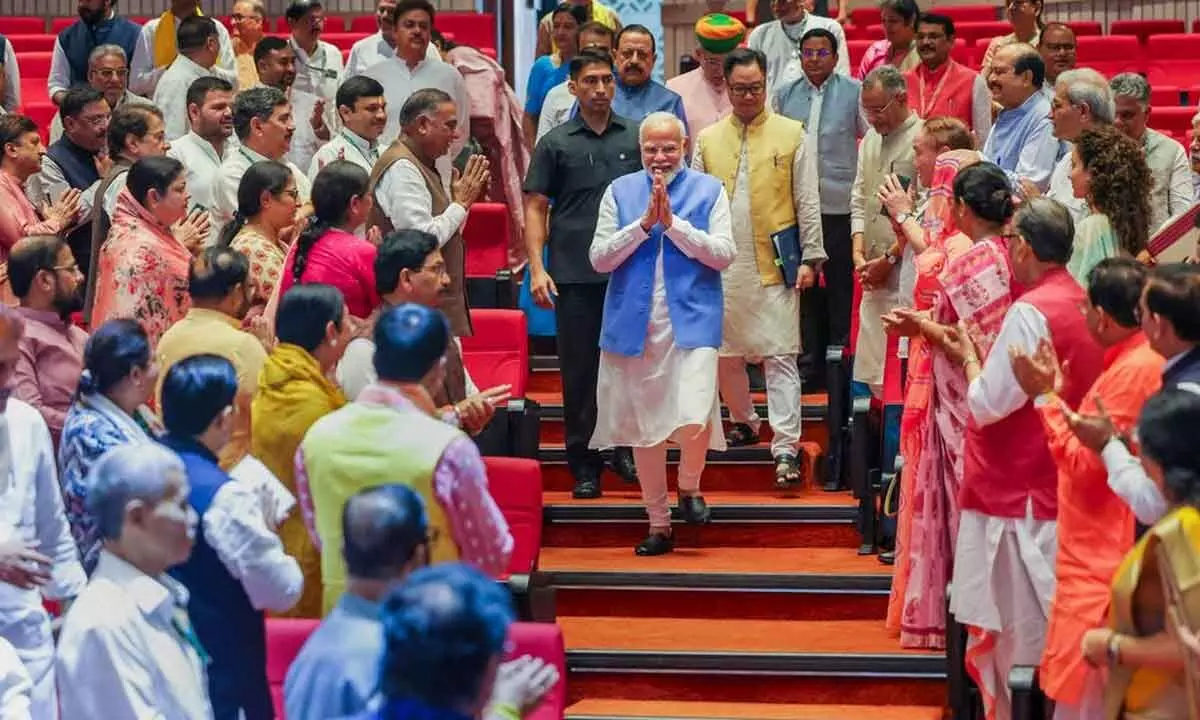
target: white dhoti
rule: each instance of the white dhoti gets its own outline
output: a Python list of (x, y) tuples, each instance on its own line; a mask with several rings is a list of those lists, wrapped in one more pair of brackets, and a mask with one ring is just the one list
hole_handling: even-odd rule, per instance
[(894, 310), (902, 304), (898, 288), (884, 287), (876, 290), (864, 291), (859, 308), (859, 322), (857, 339), (854, 350), (853, 371), (853, 380), (869, 385), (873, 393), (878, 396), (882, 393), (883, 378), (886, 355), (887, 338), (882, 316)]
[(961, 512), (954, 562), (950, 611), (960, 624), (967, 625), (969, 634), (966, 655), (967, 672), (979, 686), (989, 720), (1009, 720), (1011, 716), (1011, 696), (1008, 686), (1008, 674), (1015, 665), (1038, 665), (1043, 652), (1050, 609), (1055, 587), (1055, 563), (1057, 548), (1056, 522), (1034, 520), (1031, 502), (1024, 518), (999, 518), (968, 510)]

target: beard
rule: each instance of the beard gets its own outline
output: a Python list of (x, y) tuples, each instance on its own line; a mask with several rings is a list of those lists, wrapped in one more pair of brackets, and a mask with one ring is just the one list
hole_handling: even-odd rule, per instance
[(52, 302), (52, 306), (59, 315), (65, 318), (76, 312), (82, 311), (84, 306), (83, 287), (79, 287), (73, 292), (69, 293), (65, 293), (60, 290), (56, 292)]

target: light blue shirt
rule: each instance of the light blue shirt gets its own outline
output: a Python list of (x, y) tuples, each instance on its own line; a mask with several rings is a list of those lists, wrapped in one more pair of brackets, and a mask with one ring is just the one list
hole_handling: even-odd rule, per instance
[(290, 720), (326, 720), (356, 715), (368, 710), (377, 693), (380, 664), (384, 649), (383, 631), (378, 619), (379, 605), (347, 592), (340, 599), (337, 605), (308, 639), (288, 670), (284, 685), (285, 715)]
[(1053, 127), (1049, 117), (1050, 105), (1044, 94), (1039, 91), (1033, 93), (1020, 107), (1000, 111), (983, 148), (984, 157), (1004, 170), (1015, 188), (1020, 178), (1029, 179), (1043, 192), (1048, 189), (1052, 173), (1060, 152), (1060, 144), (1053, 134)]
[[(687, 128), (687, 121), (682, 99), (680, 95), (661, 84), (651, 80), (638, 87), (626, 86), (618, 79), (615, 83), (615, 92), (611, 107), (612, 112), (638, 125), (651, 113), (659, 111), (670, 112), (679, 118)], [(574, 118), (578, 113), (578, 101), (571, 110), (570, 118)]]

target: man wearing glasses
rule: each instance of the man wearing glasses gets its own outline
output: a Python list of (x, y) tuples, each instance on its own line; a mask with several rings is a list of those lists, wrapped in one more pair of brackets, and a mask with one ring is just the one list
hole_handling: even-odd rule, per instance
[(1068, 25), (1058, 22), (1046, 23), (1041, 33), (1037, 47), (1045, 65), (1045, 77), (1043, 89), (1048, 101), (1052, 101), (1054, 95), (1057, 78), (1062, 74), (1077, 67), (1077, 42), (1075, 33)]
[(1042, 90), (1045, 76), (1045, 65), (1040, 54), (1031, 46), (1016, 42), (997, 51), (987, 73), (988, 86), (994, 100), (1001, 108), (982, 151), (985, 158), (1001, 167), (1008, 174), (1013, 188), (1020, 187), (1020, 180), (1027, 180), (1043, 192), (1049, 187), (1052, 172), (1059, 155), (1060, 145), (1054, 135), (1050, 112), (1050, 104)]
[[(94, 51), (100, 47), (115, 46), (121, 49), (123, 63), (134, 53), (142, 28), (128, 19), (117, 15), (115, 7), (117, 0), (78, 0), (79, 19), (60, 34), (55, 44), (48, 81), (48, 93), (55, 104), (60, 104), (67, 89), (75, 85), (85, 83), (94, 84), (91, 74)], [(122, 76), (120, 86), (124, 89), (126, 77)]]
[[(768, 92), (773, 95), (777, 90), (802, 74), (800, 58), (802, 38), (808, 30), (819, 28), (826, 30), (834, 36), (839, 48), (845, 47), (846, 41), (845, 33), (838, 21), (817, 15), (808, 11), (804, 0), (770, 0), (770, 9), (776, 19), (759, 25), (750, 33), (747, 47), (763, 52), (767, 59), (767, 78)], [(837, 59), (836, 72), (845, 75), (851, 75), (848, 53), (841, 53)]]
[(311, 94), (323, 101), (334, 102), (343, 68), (341, 51), (335, 46), (320, 39), (325, 19), (322, 4), (316, 0), (294, 0), (284, 14), (292, 31), (288, 41), (295, 54), (296, 75), (293, 89)]
[(803, 124), (767, 109), (767, 59), (761, 51), (738, 48), (725, 61), (727, 83), (734, 113), (703, 132), (698, 141), (692, 168), (718, 177), (731, 199), (731, 213), (737, 256), (722, 275), (725, 309), (719, 367), (719, 386), (734, 425), (726, 440), (731, 447), (756, 444), (761, 421), (752, 406), (746, 360), (762, 361), (767, 389), (768, 417), (774, 436), (771, 444), (777, 487), (794, 488), (804, 480), (797, 450), (801, 434), (801, 380), (796, 359), (800, 346), (799, 292), (812, 287), (827, 255), (823, 246), (817, 176), (815, 143), (808, 142)]
[[(127, 103), (151, 105), (150, 101), (127, 90), (128, 65), (126, 52), (119, 45), (99, 45), (92, 51), (88, 60), (87, 84), (101, 92), (113, 111)], [(61, 113), (56, 113), (49, 128), (49, 143), (56, 143), (63, 135), (63, 125)], [(67, 89), (63, 88), (56, 99), (60, 105)]]
[(835, 72), (841, 49), (834, 34), (822, 28), (812, 28), (801, 39), (803, 76), (779, 89), (773, 99), (777, 112), (805, 124), (806, 134), (816, 139), (815, 153), (819, 176), (818, 189), (821, 207), (821, 223), (828, 260), (824, 266), (825, 287), (816, 284), (802, 294), (802, 354), (800, 362), (802, 376), (811, 389), (824, 386), (825, 352), (829, 345), (845, 345), (849, 342), (850, 323), (853, 301), (853, 267), (851, 253), (850, 197), (858, 160), (858, 139), (866, 133), (867, 124), (860, 111), (861, 83), (850, 76)]

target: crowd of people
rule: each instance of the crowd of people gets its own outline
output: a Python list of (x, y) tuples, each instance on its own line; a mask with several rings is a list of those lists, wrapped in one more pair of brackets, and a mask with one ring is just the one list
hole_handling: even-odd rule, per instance
[(141, 28), (118, 16), (112, 0), (79, 0), (81, 20), (59, 36), (48, 90), (58, 108), (48, 148), (28, 116), (0, 114), (0, 389), (0, 704), (38, 720), (66, 717), (270, 718), (264, 614), (325, 619), (292, 666), (284, 692), (289, 717), (518, 717), (558, 682), (554, 669), (527, 657), (500, 664), (512, 608), (491, 579), (505, 572), (514, 543), (474, 441), (513, 389), (474, 385), (460, 343), (472, 334), (462, 229), (476, 201), (506, 202), (514, 264), (537, 305), (555, 310), (568, 460), (576, 499), (599, 498), (605, 468), (640, 485), (650, 528), (634, 552), (649, 557), (673, 551), (667, 445), (679, 446), (678, 513), (689, 524), (712, 518), (700, 487), (708, 451), (758, 444), (766, 430), (752, 400), (747, 366), (762, 365), (776, 488), (791, 493), (810, 480), (801, 450), (801, 390), (823, 387), (826, 347), (849, 345), (854, 314), (853, 377), (862, 393), (882, 393), (889, 334), (907, 338), (900, 514), (888, 626), (906, 647), (942, 647), (948, 610), (969, 629), (967, 664), (992, 717), (1009, 717), (1008, 670), (1034, 664), (1060, 718), (1184, 716), (1184, 648), (1196, 646), (1184, 581), (1200, 530), (1200, 459), (1188, 436), (1200, 414), (1200, 265), (1156, 263), (1149, 239), (1195, 205), (1200, 153), (1148, 128), (1150, 88), (1144, 78), (1077, 68), (1071, 28), (1041, 21), (1042, 0), (1009, 1), (1013, 33), (992, 41), (980, 73), (953, 61), (954, 21), (904, 0), (880, 2), (885, 35), (852, 70), (841, 25), (798, 0), (771, 0), (772, 19), (752, 29), (719, 12), (696, 23), (698, 67), (663, 84), (654, 79), (656, 37), (594, 0), (567, 1), (545, 15), (523, 109), (494, 60), (439, 36), (428, 0), (378, 0), (379, 30), (343, 56), (322, 39), (324, 9), (318, 0), (293, 0), (287, 39), (264, 35), (265, 11), (255, 0), (235, 3), (231, 31), (182, 0)]

